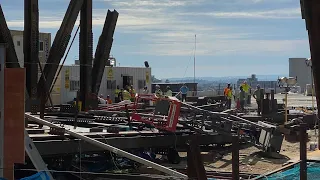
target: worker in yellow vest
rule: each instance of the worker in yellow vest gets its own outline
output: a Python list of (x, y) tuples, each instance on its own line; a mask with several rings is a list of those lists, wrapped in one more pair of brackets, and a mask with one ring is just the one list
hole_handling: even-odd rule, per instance
[(131, 98), (131, 94), (130, 94), (128, 86), (127, 85), (123, 92), (123, 100), (129, 100), (130, 102)]
[(172, 91), (170, 87), (171, 86), (167, 86), (165, 96), (168, 97), (172, 97), (173, 92)]
[(134, 90), (133, 85), (131, 85), (129, 91), (131, 97), (131, 101), (134, 102), (135, 100), (135, 94), (136, 96), (135, 89)]
[(247, 100), (249, 95), (249, 91), (251, 87), (250, 86), (245, 80), (241, 85), (242, 88), (245, 94), (245, 103), (244, 101), (245, 105), (247, 104)]
[(120, 102), (119, 98), (119, 94), (121, 90), (120, 91), (119, 84), (116, 88), (114, 93), (115, 97), (115, 103), (116, 103)]
[(229, 87), (229, 90), (226, 92), (227, 94), (226, 93), (227, 97), (227, 108), (230, 109), (231, 109), (231, 105), (232, 99), (234, 96), (233, 92), (232, 87)]
[(157, 83), (156, 87), (155, 94), (157, 97), (162, 97), (163, 96), (163, 92), (161, 90), (159, 85)]

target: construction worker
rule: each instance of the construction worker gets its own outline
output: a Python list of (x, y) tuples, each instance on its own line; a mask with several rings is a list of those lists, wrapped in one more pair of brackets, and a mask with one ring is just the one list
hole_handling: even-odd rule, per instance
[(224, 95), (227, 99), (228, 90), (230, 89), (230, 84), (227, 84), (227, 86), (224, 90)]
[(146, 85), (143, 90), (143, 94), (149, 94), (149, 91)]
[(120, 91), (121, 91), (119, 87), (119, 86), (118, 84), (115, 90), (115, 103), (121, 102), (120, 101), (118, 96)]
[(240, 86), (240, 91), (239, 95), (240, 107), (241, 111), (244, 111), (244, 106), (246, 98), (245, 95), (246, 95), (245, 91), (244, 91), (242, 86)]
[(129, 87), (127, 85), (125, 89), (124, 88), (122, 95), (123, 93), (123, 100), (127, 100), (131, 101), (131, 95), (129, 91)]
[(155, 94), (157, 97), (162, 97), (163, 93), (161, 90), (159, 85), (157, 83), (156, 87)]
[(133, 102), (135, 99), (135, 95), (136, 95), (135, 91), (133, 87), (133, 85), (131, 85), (129, 91), (131, 98), (130, 100)]
[(100, 104), (106, 104), (106, 102), (103, 98), (103, 97), (102, 93), (98, 98), (99, 105)]
[(230, 84), (227, 84), (227, 86), (224, 90), (224, 96), (226, 101), (225, 106), (228, 107), (228, 92), (230, 89)]
[(108, 104), (112, 104), (112, 101), (109, 95), (107, 95), (106, 102)]
[(186, 84), (182, 84), (184, 85), (180, 88), (180, 92), (178, 93), (181, 93), (181, 98), (182, 102), (186, 101), (187, 95), (188, 90), (189, 92), (188, 86), (187, 88)]
[(255, 90), (253, 94), (253, 98), (257, 100), (256, 101), (258, 106), (258, 115), (262, 114), (261, 113), (261, 103), (262, 105), (261, 90), (260, 85), (257, 85), (257, 89)]
[(245, 93), (245, 106), (247, 104), (247, 100), (249, 95), (249, 91), (251, 87), (250, 86), (247, 82), (248, 81), (244, 81), (241, 85), (242, 88)]
[(172, 97), (172, 91), (170, 87), (171, 86), (167, 86), (165, 96), (170, 97)]
[(230, 109), (231, 109), (231, 104), (233, 96), (234, 97), (232, 89), (232, 87), (229, 87), (229, 90), (227, 92), (227, 108)]
[(121, 89), (117, 96), (118, 96), (119, 103), (120, 102), (124, 100), (123, 95), (124, 90), (122, 87)]

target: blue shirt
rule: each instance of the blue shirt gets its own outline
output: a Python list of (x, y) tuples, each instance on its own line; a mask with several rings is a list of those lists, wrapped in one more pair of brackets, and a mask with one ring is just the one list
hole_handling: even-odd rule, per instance
[(189, 90), (188, 87), (184, 86), (183, 85), (180, 89), (180, 92), (183, 94), (187, 94), (188, 90)]

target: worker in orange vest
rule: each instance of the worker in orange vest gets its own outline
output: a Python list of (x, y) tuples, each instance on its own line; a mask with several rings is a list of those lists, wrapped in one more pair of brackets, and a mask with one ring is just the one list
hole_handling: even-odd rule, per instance
[(106, 102), (108, 104), (112, 104), (112, 101), (109, 95), (107, 95)]
[(226, 88), (224, 90), (224, 95), (226, 102), (225, 106), (228, 107), (228, 92), (230, 89), (230, 84), (228, 84)]

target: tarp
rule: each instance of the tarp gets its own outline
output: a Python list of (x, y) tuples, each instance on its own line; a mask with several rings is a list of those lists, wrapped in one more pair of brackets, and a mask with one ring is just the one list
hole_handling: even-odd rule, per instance
[[(294, 167), (294, 168), (281, 172), (271, 175), (263, 179), (266, 180), (299, 180), (300, 178), (300, 166), (299, 164)], [(320, 164), (318, 163), (313, 162), (309, 162), (307, 168), (307, 179), (310, 180), (320, 180)]]
[(29, 177), (26, 177), (19, 180), (50, 180), (50, 179), (46, 172), (40, 172), (38, 173), (33, 175)]

